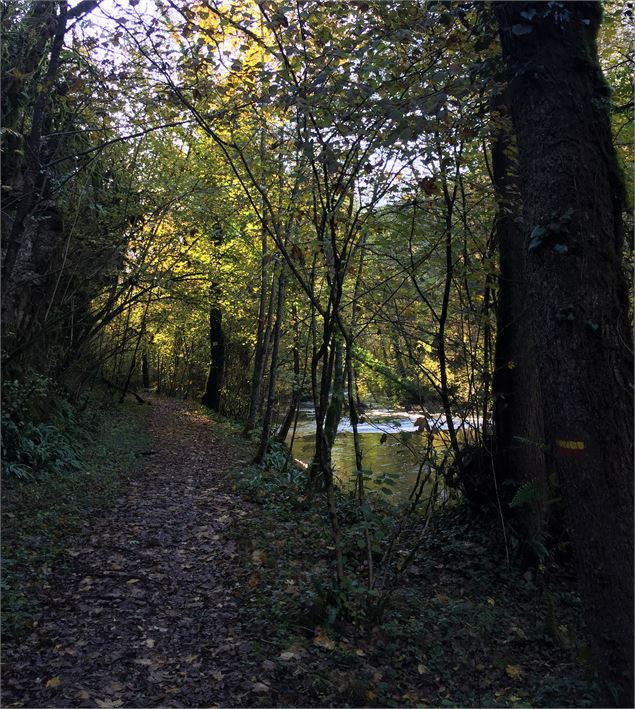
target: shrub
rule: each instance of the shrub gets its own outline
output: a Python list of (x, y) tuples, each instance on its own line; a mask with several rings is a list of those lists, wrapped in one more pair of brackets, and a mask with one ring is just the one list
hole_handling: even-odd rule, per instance
[(60, 474), (79, 470), (78, 449), (81, 437), (79, 415), (50, 379), (30, 371), (20, 379), (6, 379), (2, 385), (2, 395), (3, 405), (1, 414), (2, 438), (2, 472), (5, 477), (26, 480), (35, 478), (43, 474)]

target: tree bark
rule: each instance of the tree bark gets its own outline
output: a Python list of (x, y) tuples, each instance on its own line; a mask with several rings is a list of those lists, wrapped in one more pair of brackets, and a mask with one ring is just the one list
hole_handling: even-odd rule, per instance
[(300, 365), (300, 337), (299, 332), (297, 307), (293, 305), (291, 311), (293, 326), (294, 339), (292, 357), (293, 355), (293, 370), (294, 380), (290, 403), (284, 420), (276, 434), (276, 440), (280, 443), (284, 443), (291, 427), (295, 419), (300, 404), (302, 393), (301, 368)]
[(623, 187), (611, 137), (608, 109), (608, 90), (598, 65), (596, 40), (601, 14), (600, 4), (595, 2), (557, 3), (502, 2), (495, 5), (505, 61), (510, 75), (510, 102), (519, 155), (519, 179), (523, 202), (523, 247), (526, 259), (528, 336), (533, 343), (544, 424), (543, 441), (552, 454), (550, 461), (560, 483), (595, 663), (608, 700), (619, 706), (633, 706), (633, 550), (632, 339), (628, 322), (627, 289), (622, 266), (623, 235), (621, 221)]
[(222, 311), (219, 305), (215, 286), (212, 285), (212, 301), (210, 307), (210, 366), (205, 393), (201, 399), (201, 403), (217, 413), (220, 408), (221, 393), (223, 385), (225, 352), (225, 338), (222, 326)]
[(282, 265), (278, 279), (277, 297), (276, 318), (273, 330), (273, 340), (271, 358), (271, 363), (268, 386), (267, 404), (263, 421), (260, 444), (254, 462), (258, 464), (263, 462), (268, 450), (275, 403), (275, 391), (277, 379), (278, 355), (282, 326), (286, 279)]
[(329, 449), (332, 449), (337, 433), (337, 429), (341, 418), (345, 392), (344, 376), (345, 376), (342, 348), (343, 348), (343, 343), (341, 339), (337, 339), (335, 343), (335, 355), (332, 387), (330, 400), (325, 416), (324, 431)]
[(57, 77), (66, 29), (68, 2), (60, 2), (58, 16), (51, 9), (50, 22), (56, 23), (47, 71), (42, 81), (42, 86), (34, 105), (31, 120), (31, 129), (25, 148), (27, 158), (25, 171), (23, 177), (23, 188), (13, 221), (8, 231), (2, 266), (2, 291), (4, 306), (7, 302), (6, 296), (12, 283), (13, 270), (19, 255), (26, 223), (38, 198), (38, 187), (41, 180), (41, 166), (40, 162), (42, 131), (47, 114), (47, 109), (52, 87)]
[[(267, 297), (267, 238), (266, 229), (264, 221), (261, 230), (262, 255), (261, 260), (261, 279), (256, 344), (254, 355), (254, 366), (251, 385), (248, 415), (243, 434), (248, 437), (254, 429), (257, 416), (266, 355), (264, 342), (267, 329), (266, 317)], [(271, 314), (271, 306), (268, 313)]]
[(147, 348), (144, 348), (142, 355), (142, 387), (147, 391), (150, 387), (149, 361)]
[[(537, 481), (545, 491), (548, 479), (543, 441), (543, 426), (540, 388), (536, 363), (530, 341), (527, 336), (528, 316), (526, 305), (526, 249), (523, 245), (523, 231), (518, 221), (520, 214), (520, 198), (516, 176), (515, 144), (505, 96), (498, 95), (492, 104), (492, 119), (494, 126), (491, 144), (492, 178), (496, 196), (496, 236), (498, 244), (500, 265), (494, 376), (493, 381), (494, 415), (496, 443), (495, 472), (498, 483), (509, 480), (520, 483)], [(514, 521), (519, 521), (524, 541), (539, 540), (542, 534), (545, 508), (544, 500), (538, 500), (519, 512)]]

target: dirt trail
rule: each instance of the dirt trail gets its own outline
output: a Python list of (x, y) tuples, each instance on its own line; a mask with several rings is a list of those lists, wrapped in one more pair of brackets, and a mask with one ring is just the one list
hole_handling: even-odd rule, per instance
[(6, 648), (3, 682), (3, 706), (177, 706), (249, 705), (257, 671), (247, 631), (239, 625), (236, 595), (246, 576), (231, 533), (232, 523), (249, 513), (242, 500), (222, 490), (218, 476), (246, 455), (223, 440), (210, 422), (177, 401), (154, 398), (149, 420), (153, 451), (135, 471), (123, 497), (89, 527), (67, 552), (70, 571), (53, 579), (46, 607), (34, 629), (18, 648)]

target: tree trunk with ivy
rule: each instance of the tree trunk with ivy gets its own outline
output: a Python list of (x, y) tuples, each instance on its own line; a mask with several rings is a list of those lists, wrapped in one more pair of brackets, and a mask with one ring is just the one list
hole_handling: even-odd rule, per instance
[[(491, 143), (491, 168), (497, 208), (496, 231), (499, 253), (499, 302), (497, 312), (497, 333), (493, 385), (496, 446), (495, 471), (499, 501), (509, 502), (514, 491), (531, 491), (526, 502), (518, 507), (512, 522), (521, 536), (525, 547), (541, 556), (542, 550), (548, 478), (543, 439), (541, 395), (535, 358), (527, 343), (526, 277), (525, 272), (526, 253), (523, 247), (523, 231), (518, 221), (520, 210), (515, 157), (516, 151), (506, 97), (500, 93), (492, 103), (491, 112), (493, 131)], [(511, 491), (505, 483), (514, 483)]]
[(613, 147), (608, 113), (609, 93), (598, 64), (596, 38), (601, 17), (601, 6), (596, 2), (556, 3), (500, 2), (495, 7), (510, 84), (510, 103), (519, 156), (519, 177), (523, 206), (523, 247), (525, 254), (527, 346), (532, 347), (537, 367), (544, 427), (543, 440), (561, 489), (596, 666), (608, 700), (619, 706), (633, 706), (633, 528), (632, 359), (627, 290), (623, 268), (622, 181)]

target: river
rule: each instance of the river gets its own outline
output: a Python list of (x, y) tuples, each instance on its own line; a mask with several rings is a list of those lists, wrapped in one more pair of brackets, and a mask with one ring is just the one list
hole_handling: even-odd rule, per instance
[[(422, 417), (422, 413), (385, 409), (373, 409), (366, 412), (358, 427), (363, 455), (363, 469), (373, 474), (366, 478), (366, 488), (389, 492), (386, 483), (392, 480), (393, 500), (407, 499), (416, 480), (426, 444), (426, 436), (420, 432), (416, 422)], [(343, 417), (340, 422), (332, 453), (332, 460), (337, 481), (342, 487), (352, 490), (355, 485), (355, 455), (352, 428), (349, 418)], [(308, 464), (313, 457), (315, 442), (315, 430), (314, 409), (302, 408), (299, 413), (297, 427), (292, 447), (294, 457)], [(447, 423), (443, 415), (434, 415), (427, 419), (430, 427), (435, 429), (434, 447), (438, 452), (442, 452), (448, 444)], [(453, 423), (458, 427), (462, 424), (457, 418)], [(291, 444), (291, 432), (286, 442)], [(394, 474), (390, 479), (385, 474)]]

